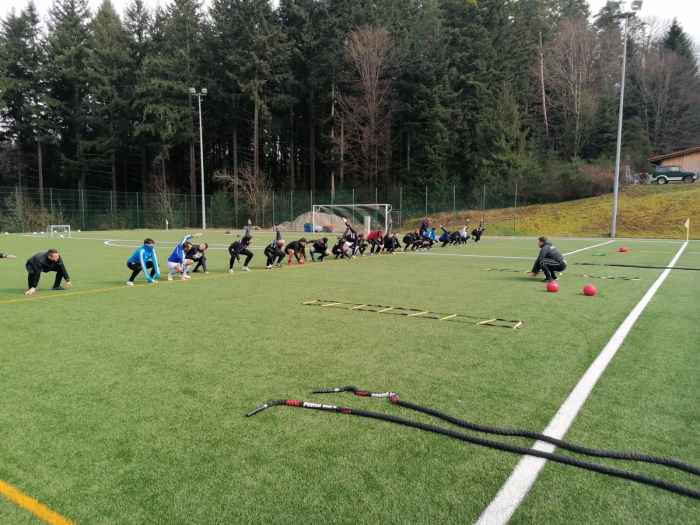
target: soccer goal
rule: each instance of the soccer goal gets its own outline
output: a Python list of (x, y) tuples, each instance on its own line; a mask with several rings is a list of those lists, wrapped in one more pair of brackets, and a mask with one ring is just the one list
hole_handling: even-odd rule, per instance
[(52, 239), (56, 236), (63, 237), (71, 237), (71, 232), (70, 225), (50, 225), (48, 230)]
[(392, 206), (388, 204), (356, 204), (352, 205), (313, 205), (312, 216), (313, 232), (344, 232), (344, 226), (343, 217), (359, 232), (368, 233), (375, 229), (385, 229), (391, 217)]

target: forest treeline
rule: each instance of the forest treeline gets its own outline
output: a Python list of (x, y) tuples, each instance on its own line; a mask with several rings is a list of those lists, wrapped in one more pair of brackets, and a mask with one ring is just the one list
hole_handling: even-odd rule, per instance
[[(616, 138), (624, 21), (605, 8), (593, 17), (585, 0), (282, 0), (275, 5), (266, 0), (213, 0), (207, 10), (196, 0), (175, 0), (150, 10), (143, 0), (132, 0), (121, 15), (105, 0), (93, 15), (85, 0), (55, 0), (45, 20), (31, 2), (21, 11), (12, 10), (1, 23), (0, 42), (0, 184), (21, 187), (191, 193), (193, 211), (200, 188), (198, 92), (208, 90), (201, 100), (206, 193), (239, 191), (245, 183), (262, 189), (332, 191), (348, 188), (390, 189), (402, 186), (487, 184), (505, 189), (517, 184), (522, 201), (563, 200), (609, 191)], [(648, 156), (700, 145), (700, 81), (695, 48), (678, 21), (630, 19), (623, 161), (635, 171), (648, 171)]]

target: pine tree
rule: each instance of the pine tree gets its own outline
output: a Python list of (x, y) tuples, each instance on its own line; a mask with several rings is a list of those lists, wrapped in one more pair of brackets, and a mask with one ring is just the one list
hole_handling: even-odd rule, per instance
[[(0, 114), (6, 128), (3, 134), (6, 138), (13, 137), (17, 150), (18, 185), (23, 186), (28, 182), (28, 174), (36, 171), (38, 175), (38, 186), (42, 191), (44, 182), (42, 145), (52, 141), (52, 127), (48, 119), (47, 113), (51, 100), (46, 92), (45, 71), (46, 59), (39, 28), (40, 20), (34, 3), (31, 0), (18, 17), (12, 11), (3, 24), (0, 39), (0, 64), (2, 64), (2, 98), (4, 107)], [(43, 191), (40, 192), (40, 203), (43, 208)], [(31, 169), (27, 171), (25, 167), (31, 163)]]
[(455, 138), (452, 128), (455, 105), (455, 95), (449, 84), (446, 43), (442, 35), (437, 2), (429, 1), (424, 3), (419, 24), (406, 62), (404, 78), (401, 83), (401, 87), (406, 93), (406, 124), (410, 156), (407, 162), (408, 170), (404, 178), (405, 184), (425, 186), (429, 184), (442, 185), (456, 180), (456, 176), (448, 171), (448, 157), (451, 143)]
[(692, 42), (675, 17), (664, 39), (663, 44), (666, 49), (676, 53), (683, 59), (687, 66), (693, 74), (697, 74), (698, 70), (698, 64), (696, 59)]
[[(197, 211), (198, 206), (197, 191), (195, 141), (198, 133), (195, 127), (196, 111), (194, 98), (189, 92), (189, 87), (201, 87), (201, 71), (206, 65), (200, 62), (203, 42), (201, 14), (196, 0), (176, 0), (165, 10), (157, 10), (153, 30), (153, 52), (145, 58), (137, 90), (139, 102), (142, 106), (142, 119), (137, 128), (139, 133), (145, 133), (156, 138), (158, 154), (154, 160), (163, 166), (174, 157), (187, 160), (186, 179), (189, 187), (191, 220), (194, 224), (200, 215)], [(168, 182), (172, 183), (181, 180), (173, 177)]]
[(85, 159), (84, 142), (88, 137), (87, 118), (93, 112), (89, 95), (91, 80), (87, 62), (90, 52), (90, 34), (89, 27), (90, 15), (86, 0), (56, 0), (49, 12), (49, 33), (47, 41), (47, 70), (50, 93), (55, 102), (52, 108), (52, 118), (61, 131), (61, 139), (60, 148), (65, 172), (68, 177), (68, 183), (71, 188), (78, 186), (84, 190), (87, 186), (87, 163)]
[(479, 159), (478, 172), (480, 182), (487, 183), (500, 187), (519, 174), (520, 169), (526, 162), (527, 132), (521, 129), (521, 117), (519, 109), (510, 85), (504, 82), (498, 91), (495, 98), (483, 112), (478, 126), (476, 139), (477, 145), (477, 154)]
[(260, 171), (261, 151), (261, 123), (269, 123), (272, 116), (271, 112), (289, 107), (291, 100), (284, 88), (291, 79), (290, 60), (291, 46), (276, 19), (267, 0), (240, 0), (241, 23), (236, 40), (236, 53), (232, 58), (233, 74), (244, 99), (252, 108), (252, 165), (254, 172)]
[[(140, 100), (137, 85), (144, 61), (151, 51), (152, 46), (151, 37), (151, 27), (153, 22), (151, 13), (146, 7), (143, 0), (132, 0), (125, 10), (123, 23), (129, 39), (127, 46), (130, 60), (130, 64), (125, 73), (124, 84), (124, 96), (127, 100), (128, 115), (127, 120), (132, 123), (142, 122), (142, 114), (141, 110), (145, 104)], [(140, 163), (140, 187), (142, 192), (147, 191), (148, 155), (148, 137), (146, 132), (139, 135), (137, 129), (132, 128), (129, 133), (130, 142), (135, 141), (139, 151)]]

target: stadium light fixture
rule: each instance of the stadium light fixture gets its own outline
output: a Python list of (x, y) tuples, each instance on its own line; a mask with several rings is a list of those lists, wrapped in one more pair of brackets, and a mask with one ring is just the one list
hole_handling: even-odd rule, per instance
[(198, 97), (199, 119), (200, 149), (201, 178), (202, 224), (202, 229), (206, 230), (205, 194), (204, 173), (203, 139), (202, 122), (202, 116), (201, 101), (202, 97), (207, 95), (207, 88), (202, 88), (199, 94), (197, 93), (194, 87), (190, 87), (189, 90), (190, 95)]
[(614, 181), (613, 206), (611, 224), (611, 238), (615, 238), (616, 234), (616, 221), (618, 202), (620, 167), (623, 118), (624, 98), (626, 75), (627, 39), (629, 21), (630, 17), (641, 10), (643, 4), (643, 0), (633, 0), (631, 7), (632, 11), (623, 12), (622, 9), (626, 2), (611, 2), (607, 5), (612, 11), (614, 15), (620, 15), (624, 17), (625, 21), (623, 42), (623, 50), (622, 73), (620, 91), (620, 97), (617, 142)]

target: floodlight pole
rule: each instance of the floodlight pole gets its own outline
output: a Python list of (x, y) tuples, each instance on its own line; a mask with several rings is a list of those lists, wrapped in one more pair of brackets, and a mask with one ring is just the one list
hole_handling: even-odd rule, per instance
[(200, 151), (201, 192), (202, 210), (202, 229), (206, 231), (206, 215), (204, 171), (203, 139), (202, 117), (201, 98), (207, 94), (207, 90), (202, 88), (200, 93), (196, 93), (194, 88), (190, 88), (190, 94), (198, 98), (199, 118)]
[[(620, 95), (616, 158), (614, 181), (613, 206), (611, 225), (611, 238), (615, 238), (616, 234), (616, 222), (619, 188), (619, 180), (621, 157), (621, 149), (623, 118), (624, 98), (626, 79), (627, 36), (628, 33), (629, 19), (633, 12), (641, 10), (643, 3), (641, 0), (634, 0), (632, 3), (632, 12), (623, 13), (625, 20), (622, 72)], [(624, 2), (616, 3), (618, 11), (620, 10)]]

